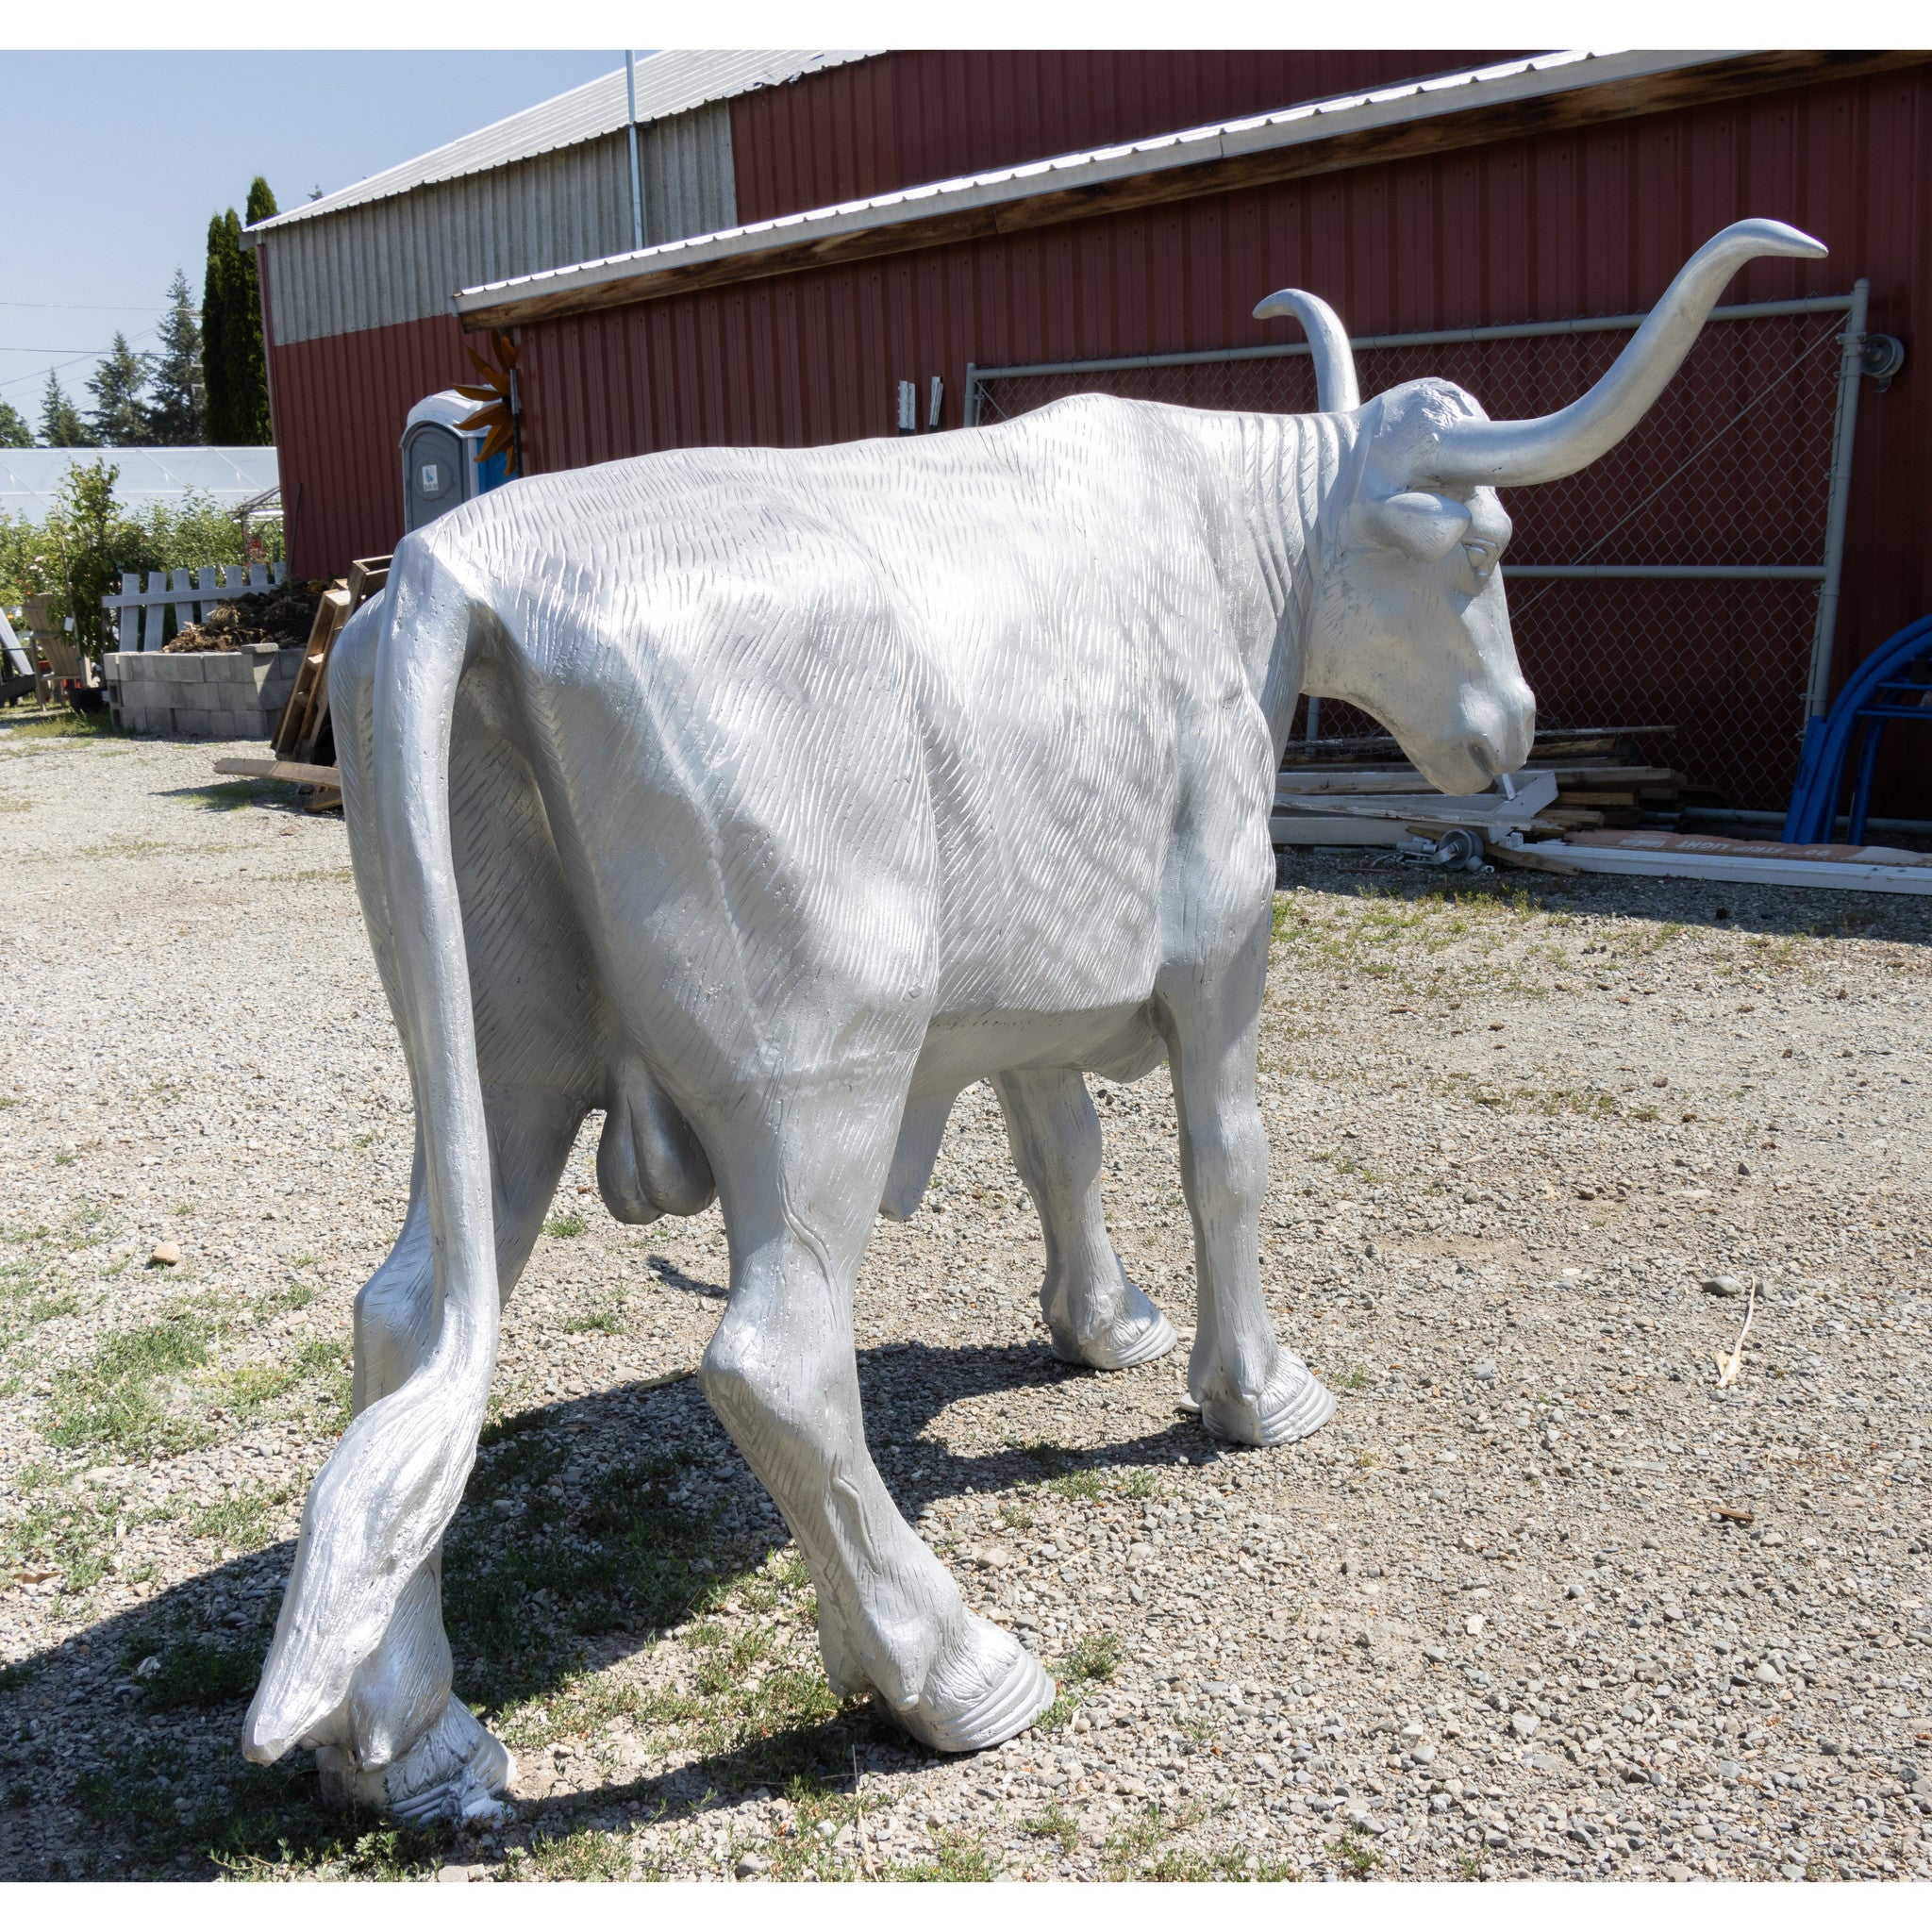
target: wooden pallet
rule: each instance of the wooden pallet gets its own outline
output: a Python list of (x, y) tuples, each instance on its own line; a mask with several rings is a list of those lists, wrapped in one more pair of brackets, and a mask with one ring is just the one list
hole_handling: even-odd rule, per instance
[(312, 813), (341, 808), (342, 803), (340, 768), (273, 758), (216, 758), (213, 769), (220, 774), (274, 779), (307, 787), (308, 793), (304, 802), (305, 809)]
[(301, 763), (312, 760), (328, 719), (327, 670), (334, 644), (349, 616), (386, 584), (391, 558), (387, 557), (355, 560), (347, 576), (332, 585), (320, 601), (294, 686), (278, 718), (269, 742), (280, 760)]

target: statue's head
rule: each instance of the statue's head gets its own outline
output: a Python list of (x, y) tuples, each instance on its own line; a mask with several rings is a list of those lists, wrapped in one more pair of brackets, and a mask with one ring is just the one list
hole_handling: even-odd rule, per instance
[(1687, 263), (1609, 371), (1585, 396), (1555, 415), (1492, 423), (1470, 393), (1444, 380), (1412, 381), (1361, 404), (1349, 341), (1332, 308), (1305, 291), (1284, 290), (1257, 306), (1257, 316), (1293, 315), (1308, 336), (1322, 410), (1352, 418), (1349, 454), (1319, 520), (1316, 586), (1306, 635), (1302, 685), (1309, 694), (1350, 701), (1381, 721), (1425, 776), (1445, 792), (1475, 792), (1525, 761), (1534, 742), (1535, 701), (1518, 665), (1499, 561), (1512, 528), (1496, 490), (1554, 480), (1589, 466), (1630, 431), (1677, 371), (1726, 281), (1745, 260), (1760, 256), (1821, 258), (1824, 245), (1778, 222), (1752, 219), (1725, 228)]

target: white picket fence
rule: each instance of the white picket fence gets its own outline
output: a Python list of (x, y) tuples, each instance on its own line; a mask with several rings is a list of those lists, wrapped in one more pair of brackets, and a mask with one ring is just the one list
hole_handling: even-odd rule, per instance
[(165, 635), (165, 611), (171, 607), (175, 610), (175, 629), (199, 622), (214, 605), (242, 595), (263, 592), (286, 581), (286, 564), (279, 562), (244, 566), (208, 566), (150, 572), (143, 591), (140, 573), (123, 573), (121, 594), (102, 597), (102, 608), (115, 616), (120, 650), (160, 650)]

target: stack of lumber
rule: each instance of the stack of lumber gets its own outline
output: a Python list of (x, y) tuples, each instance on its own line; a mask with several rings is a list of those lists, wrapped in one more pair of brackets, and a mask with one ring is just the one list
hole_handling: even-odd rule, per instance
[[(1723, 795), (1714, 788), (1694, 784), (1657, 756), (1674, 725), (1538, 731), (1532, 757), (1517, 778), (1546, 773), (1554, 776), (1557, 795), (1524, 832), (1528, 838), (1558, 838), (1574, 831), (1636, 828), (1675, 819), (1687, 806), (1723, 805)], [(1403, 756), (1392, 738), (1358, 738), (1292, 741), (1277, 779), (1277, 796), (1298, 800), (1320, 796), (1431, 791), (1427, 781)]]
[(312, 813), (341, 808), (341, 775), (334, 763), (334, 743), (328, 706), (328, 667), (334, 645), (350, 615), (387, 583), (390, 557), (354, 560), (347, 577), (335, 580), (317, 604), (302, 666), (271, 736), (272, 758), (220, 758), (214, 763), (217, 773), (295, 782), (305, 791), (305, 808)]

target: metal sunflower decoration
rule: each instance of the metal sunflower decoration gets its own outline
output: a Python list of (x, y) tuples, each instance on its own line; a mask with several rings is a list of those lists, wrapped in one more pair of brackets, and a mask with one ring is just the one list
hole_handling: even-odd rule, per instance
[(489, 430), (478, 459), (484, 463), (499, 453), (508, 452), (506, 475), (514, 476), (522, 473), (521, 408), (516, 374), (517, 349), (507, 334), (491, 330), (491, 344), (497, 362), (488, 361), (466, 342), (465, 352), (482, 380), (477, 384), (458, 385), (458, 394), (484, 405), (458, 425), (464, 430), (482, 428)]

